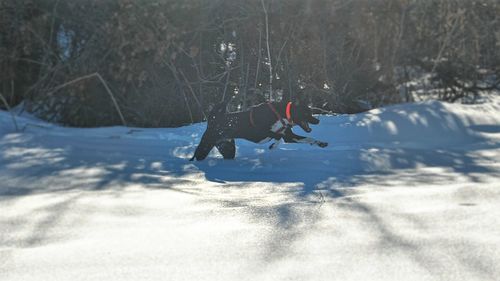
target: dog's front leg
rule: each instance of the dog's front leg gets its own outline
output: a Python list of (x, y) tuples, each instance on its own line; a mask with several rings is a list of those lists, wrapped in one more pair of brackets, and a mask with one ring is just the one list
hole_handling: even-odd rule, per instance
[(275, 140), (269, 147), (270, 150), (276, 149), (279, 145), (280, 143), (281, 145), (281, 139), (277, 139), (279, 140)]
[(194, 156), (188, 161), (192, 161), (196, 159), (198, 161), (204, 160), (212, 149), (216, 144), (216, 138), (214, 134), (214, 133), (209, 130), (207, 130), (203, 135), (201, 140), (198, 146), (195, 151)]
[(292, 129), (286, 129), (284, 139), (286, 143), (306, 143), (312, 145), (316, 145), (322, 148), (327, 147), (329, 143), (317, 140), (313, 138), (301, 136), (295, 134), (290, 130)]
[(281, 142), (282, 137), (283, 139), (283, 135), (272, 131), (269, 131), (269, 137), (273, 138), (274, 140), (274, 141), (269, 147), (270, 150), (276, 149), (279, 145)]
[(314, 138), (304, 137), (301, 139), (294, 139), (294, 142), (299, 143), (307, 143), (311, 145), (316, 145), (322, 148), (327, 147), (328, 145), (328, 143), (313, 139)]

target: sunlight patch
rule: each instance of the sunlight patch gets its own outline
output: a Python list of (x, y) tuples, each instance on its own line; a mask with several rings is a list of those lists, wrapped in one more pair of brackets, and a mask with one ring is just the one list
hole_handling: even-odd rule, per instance
[(396, 135), (398, 134), (398, 130), (394, 122), (392, 121), (386, 121), (384, 124), (386, 129), (387, 129), (390, 135)]
[(163, 168), (163, 163), (161, 162), (153, 162), (152, 164), (151, 162), (150, 168), (154, 170), (162, 170)]
[(390, 156), (386, 153), (381, 152), (377, 149), (368, 149), (370, 150), (365, 150), (362, 154), (360, 158), (362, 161), (366, 163), (365, 171), (375, 171), (386, 170), (391, 169), (392, 165), (391, 166)]
[(77, 177), (81, 178), (82, 177), (94, 177), (106, 175), (107, 173), (104, 169), (95, 167), (82, 167), (80, 168), (76, 168), (72, 169), (64, 170), (59, 173), (59, 176), (64, 176)]
[(9, 164), (9, 168), (23, 168), (30, 167), (38, 165), (55, 164), (60, 162), (66, 159), (62, 155), (65, 149), (55, 149), (33, 148), (25, 148), (13, 147), (5, 150), (2, 156), (6, 159), (10, 160), (14, 160), (17, 162)]
[(254, 149), (254, 152), (257, 154), (261, 154), (265, 153), (266, 150), (261, 148), (258, 148)]
[(257, 169), (262, 168), (262, 163), (260, 159), (250, 159), (250, 161), (249, 161), (252, 165), (251, 169), (252, 171)]
[(193, 151), (194, 145), (190, 145), (186, 146), (183, 146), (174, 148), (172, 152), (172, 155), (178, 158), (187, 159), (191, 158)]
[(33, 148), (23, 148), (15, 147), (5, 150), (3, 153), (4, 157), (9, 158), (15, 158), (19, 157), (24, 158), (29, 158), (33, 157), (40, 158), (49, 158), (60, 155), (65, 150), (61, 149), (55, 149)]
[(109, 168), (115, 170), (124, 170), (127, 166), (127, 162), (123, 162), (121, 163), (108, 165)]
[(23, 143), (27, 141), (32, 138), (32, 137), (25, 134), (15, 133), (9, 133), (11, 134), (7, 134), (2, 137), (1, 140), (2, 143), (17, 144)]

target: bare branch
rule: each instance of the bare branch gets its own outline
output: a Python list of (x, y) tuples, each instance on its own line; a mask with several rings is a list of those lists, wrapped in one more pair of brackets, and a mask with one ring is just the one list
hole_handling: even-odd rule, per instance
[(207, 117), (200, 102), (199, 103), (199, 99), (197, 98), (193, 89), (186, 77), (182, 71), (179, 71), (181, 75), (185, 81), (192, 94), (193, 97), (197, 103), (199, 107), (201, 112), (203, 115), (206, 120), (207, 118)]
[(55, 94), (54, 93), (62, 89), (63, 88), (81, 81), (84, 80), (92, 78), (97, 77), (98, 79), (102, 84), (105, 88), (111, 99), (119, 115), (123, 125), (127, 127), (127, 124), (118, 104), (111, 90), (106, 82), (98, 72), (80, 77), (60, 85), (54, 88), (49, 92), (48, 91), (47, 95)]
[(266, 37), (267, 54), (268, 58), (269, 68), (269, 100), (273, 100), (272, 90), (273, 92), (272, 82), (273, 84), (273, 71), (271, 54), (270, 47), (269, 25), (268, 18), (268, 12), (264, 3), (264, 0), (261, 0), (261, 2), (265, 17)]
[(12, 112), (10, 107), (3, 95), (0, 92), (0, 98), (11, 115), (14, 126), (15, 126), (16, 132), (19, 131), (19, 130), (16, 119), (13, 113)]

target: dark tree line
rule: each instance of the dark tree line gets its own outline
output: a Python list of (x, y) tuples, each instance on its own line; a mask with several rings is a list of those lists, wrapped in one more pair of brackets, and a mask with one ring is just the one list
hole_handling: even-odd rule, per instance
[[(463, 1), (459, 0), (249, 0), (88, 0), (74, 1), (52, 0), (0, 0), (0, 93), (12, 107), (22, 102), (26, 109), (48, 120), (75, 126), (99, 126), (125, 123), (136, 126), (175, 126), (203, 120), (212, 105), (226, 99), (233, 111), (270, 99), (305, 99), (321, 112), (357, 112), (382, 105), (413, 100), (416, 94), (430, 96), (448, 101), (472, 101), (484, 90), (498, 88), (500, 73), (500, 3), (496, 0)], [(425, 83), (413, 83), (419, 79)]]

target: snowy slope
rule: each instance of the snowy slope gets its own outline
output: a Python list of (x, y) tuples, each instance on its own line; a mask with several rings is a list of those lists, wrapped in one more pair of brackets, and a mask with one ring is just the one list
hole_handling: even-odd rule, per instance
[[(237, 141), (237, 160), (225, 161), (215, 152), (204, 162), (188, 162), (205, 127), (201, 124), (172, 129), (149, 129), (116, 127), (89, 129), (66, 128), (45, 123), (27, 115), (16, 119), (23, 132), (15, 132), (10, 114), (0, 111), (0, 280), (359, 280), (496, 280), (500, 272), (500, 99), (494, 96), (488, 103), (473, 105), (444, 104), (436, 101), (387, 107), (356, 115), (322, 116), (320, 125), (314, 127), (311, 136), (330, 143), (326, 149), (298, 144), (282, 144), (277, 150), (269, 151), (266, 145), (258, 145), (241, 140)], [(307, 135), (296, 127), (296, 133)]]

